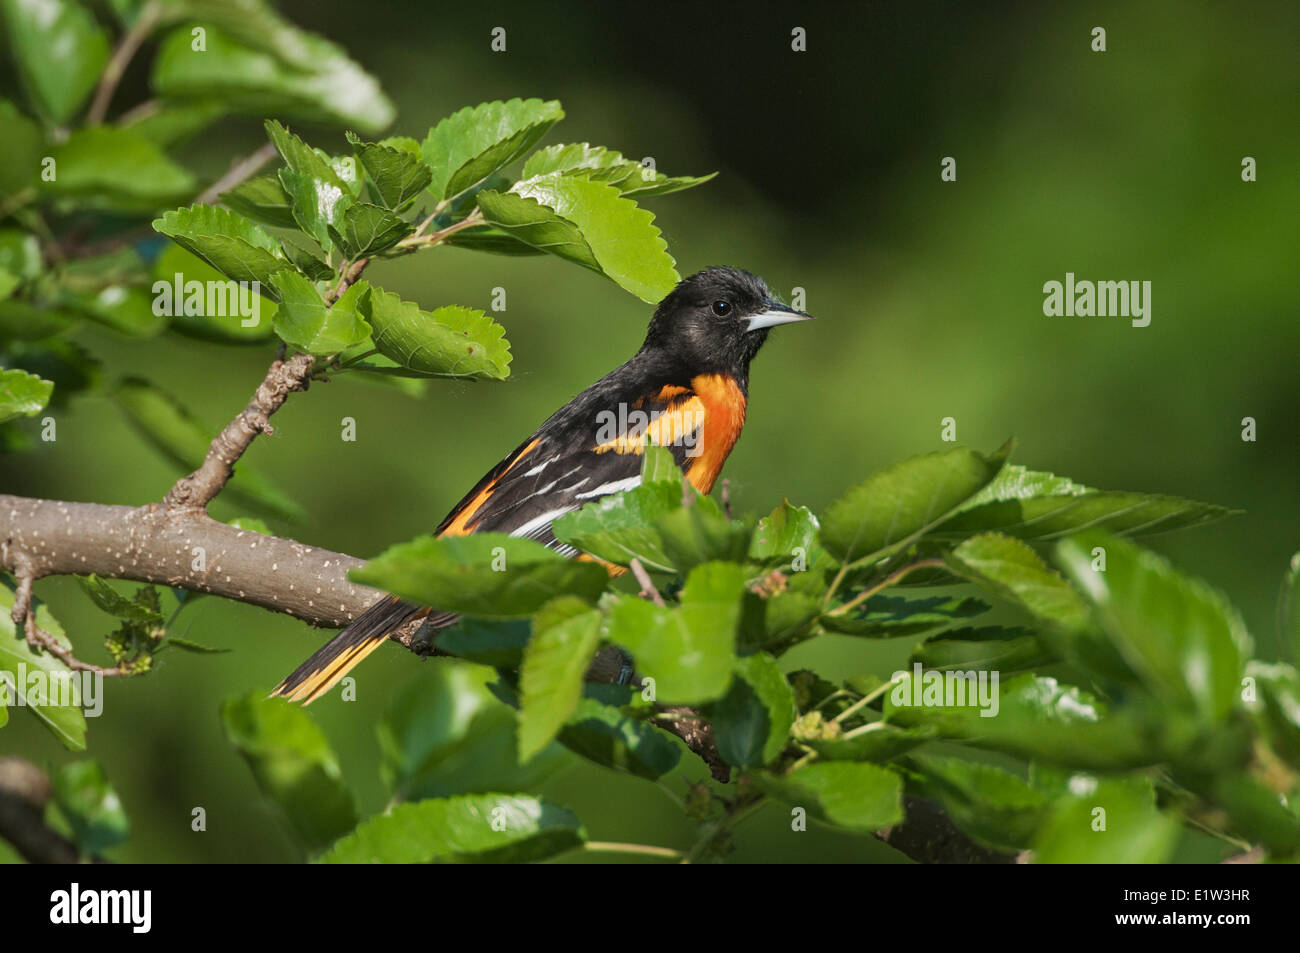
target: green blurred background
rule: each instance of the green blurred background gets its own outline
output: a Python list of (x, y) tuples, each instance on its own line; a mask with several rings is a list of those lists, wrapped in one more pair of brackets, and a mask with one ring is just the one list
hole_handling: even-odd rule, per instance
[[(655, 161), (668, 174), (722, 173), (713, 183), (683, 194), (649, 201), (683, 275), (722, 262), (758, 272), (786, 299), (800, 286), (817, 323), (775, 332), (753, 369), (749, 424), (726, 469), (737, 509), (764, 513), (784, 497), (819, 509), (871, 471), (903, 457), (940, 448), (940, 419), (956, 417), (959, 442), (988, 450), (1015, 434), (1018, 462), (1101, 488), (1165, 492), (1245, 509), (1232, 521), (1154, 541), (1179, 566), (1223, 589), (1242, 611), (1264, 658), (1276, 657), (1272, 615), (1283, 567), (1300, 542), (1295, 516), (1300, 450), (1296, 405), (1297, 212), (1300, 208), (1300, 5), (1191, 3), (1055, 4), (871, 3), (777, 11), (746, 5), (344, 3), (284, 2), (287, 17), (338, 42), (380, 79), (399, 107), (394, 133), (421, 137), (434, 121), (464, 105), (511, 96), (560, 98), (568, 115), (546, 141), (590, 141)], [(507, 289), (504, 323), (516, 358), (507, 384), (434, 384), (422, 400), (342, 379), (293, 397), (246, 459), (295, 494), (310, 516), (300, 524), (270, 521), (277, 533), (365, 557), (432, 528), (469, 485), (562, 402), (635, 351), (651, 309), (608, 282), (551, 258), (510, 259), (447, 248), (373, 266), (366, 277), (427, 307), (449, 302), (488, 308), (494, 287)], [(90, 721), (89, 743), (127, 804), (134, 834), (110, 855), (122, 861), (284, 861), (299, 855), (219, 727), (218, 706), (229, 695), (268, 688), (319, 645), (324, 633), (253, 608), (204, 598), (180, 615), (178, 635), (235, 650), (223, 656), (165, 656), (150, 677), (107, 684), (106, 717)], [(4, 461), (0, 492), (139, 505), (161, 497), (177, 472), (139, 441), (106, 398), (86, 397), (59, 417), (58, 441)], [(116, 371), (146, 375), (174, 392), (215, 429), (242, 407), (269, 361), (269, 349), (225, 347), (171, 336), (135, 343), (93, 329), (82, 337)], [(577, 811), (593, 838), (686, 846), (692, 828), (656, 787), (581, 764), (563, 752), (541, 789)], [(373, 726), (391, 696), (435, 667), (391, 646), (357, 669), (359, 701), (327, 699), (313, 706), (367, 812), (383, 807)], [(891, 860), (898, 856), (872, 840), (814, 829), (795, 838), (782, 809), (768, 807), (738, 829), (736, 860)], [(1041, 285), (1070, 271), (1083, 279), (1152, 281), (1152, 324), (1139, 330), (1120, 318), (1045, 318)], [(842, 675), (892, 670), (911, 648), (830, 636), (792, 652), (783, 663)], [(64, 579), (37, 586), (87, 656), (114, 624)], [(184, 158), (211, 176), (262, 141), (259, 122), (230, 120), (192, 146)], [(48, 767), (72, 757), (31, 719), (14, 714), (0, 745)], [(124, 106), (147, 97), (147, 48), (115, 100)], [(298, 125), (316, 145), (343, 152), (343, 136)], [(222, 520), (253, 512), (223, 498), (212, 509)], [(808, 53), (790, 52), (791, 27), (808, 29)], [(208, 833), (189, 832), (192, 807), (207, 809)], [(507, 28), (508, 52), (489, 51), (492, 27)], [(1258, 159), (1258, 182), (1241, 182), (1242, 157)], [(957, 182), (939, 181), (943, 156), (957, 158)], [(1090, 51), (1092, 27), (1107, 29), (1107, 52)], [(356, 418), (357, 442), (340, 441), (341, 418)], [(1244, 416), (1258, 420), (1258, 442), (1241, 441)]]

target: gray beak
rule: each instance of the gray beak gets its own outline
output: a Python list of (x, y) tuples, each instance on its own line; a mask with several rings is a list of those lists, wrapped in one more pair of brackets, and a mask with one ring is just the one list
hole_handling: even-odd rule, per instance
[(769, 298), (765, 303), (765, 310), (750, 317), (746, 328), (746, 332), (782, 325), (812, 320), (813, 316), (789, 307)]

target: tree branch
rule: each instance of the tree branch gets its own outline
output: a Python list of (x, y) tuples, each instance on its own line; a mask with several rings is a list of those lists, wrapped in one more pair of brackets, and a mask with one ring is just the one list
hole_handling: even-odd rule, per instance
[(79, 863), (82, 859), (76, 846), (44, 823), (44, 811), (51, 794), (51, 783), (40, 770), (28, 762), (17, 758), (0, 758), (0, 837), (11, 844), (28, 863), (51, 863), (70, 864)]

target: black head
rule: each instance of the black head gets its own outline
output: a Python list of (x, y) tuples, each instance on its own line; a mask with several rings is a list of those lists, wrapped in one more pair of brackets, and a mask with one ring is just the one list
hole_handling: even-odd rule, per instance
[(767, 338), (770, 328), (778, 325), (808, 320), (812, 317), (778, 302), (761, 279), (751, 273), (731, 267), (710, 267), (682, 280), (660, 303), (651, 321), (643, 350), (650, 349), (668, 358), (690, 375), (702, 373), (730, 373), (746, 385), (749, 364)]

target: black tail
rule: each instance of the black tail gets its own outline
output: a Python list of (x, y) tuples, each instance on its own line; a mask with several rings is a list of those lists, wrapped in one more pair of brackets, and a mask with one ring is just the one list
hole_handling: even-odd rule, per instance
[[(413, 605), (391, 596), (376, 602), (272, 690), (272, 695), (308, 704), (326, 693), (357, 664), (384, 642), (390, 634), (412, 619), (430, 612), (429, 608)], [(448, 624), (452, 618), (439, 616), (438, 621)]]

